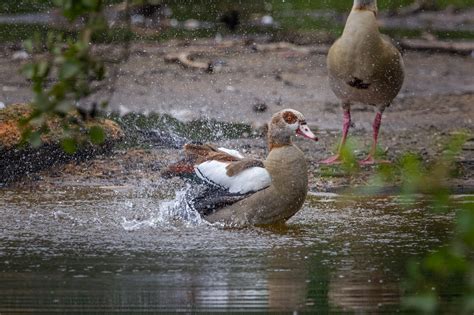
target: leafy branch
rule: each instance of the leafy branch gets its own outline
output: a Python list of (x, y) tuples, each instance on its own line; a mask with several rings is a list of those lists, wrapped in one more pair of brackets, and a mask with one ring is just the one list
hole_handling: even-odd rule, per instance
[[(433, 312), (437, 311), (463, 313), (472, 313), (474, 308), (474, 202), (466, 200), (460, 204), (455, 204), (451, 196), (451, 191), (447, 184), (447, 180), (455, 175), (457, 171), (455, 160), (461, 151), (463, 145), (468, 138), (468, 133), (457, 133), (447, 143), (440, 159), (428, 168), (424, 168), (413, 155), (405, 157), (403, 168), (403, 192), (405, 196), (418, 192), (423, 192), (431, 201), (434, 211), (442, 212), (448, 210), (456, 212), (454, 231), (451, 241), (419, 260), (412, 261), (408, 266), (408, 277), (404, 284), (406, 292), (403, 302), (407, 308), (425, 312)], [(446, 298), (446, 289), (450, 283), (455, 283), (459, 290), (459, 295)]]
[[(42, 142), (41, 138), (50, 132), (50, 125), (49, 121), (53, 120), (62, 126), (63, 132), (61, 143), (64, 150), (69, 153), (74, 153), (78, 143), (88, 139), (93, 143), (97, 144), (103, 142), (105, 138), (104, 132), (99, 126), (87, 127), (85, 123), (88, 119), (95, 116), (97, 112), (97, 103), (92, 104), (91, 109), (87, 111), (78, 107), (78, 102), (91, 94), (93, 83), (104, 79), (105, 71), (103, 63), (91, 54), (91, 38), (94, 33), (106, 30), (107, 26), (106, 20), (102, 14), (103, 6), (103, 0), (54, 0), (54, 4), (60, 8), (62, 13), (72, 26), (74, 22), (82, 25), (79, 36), (67, 35), (65, 33), (49, 32), (44, 44), (38, 36), (24, 42), (25, 47), (31, 54), (35, 54), (35, 58), (22, 69), (22, 73), (31, 81), (34, 95), (31, 105), (32, 109), (31, 113), (20, 121), (23, 132), (23, 139), (35, 147), (40, 146)], [(104, 101), (100, 106), (104, 107), (108, 105)], [(84, 137), (85, 133), (89, 137)]]
[[(443, 152), (439, 158), (431, 163), (423, 163), (421, 158), (415, 153), (405, 153), (394, 164), (381, 164), (370, 180), (368, 191), (373, 193), (377, 192), (377, 188), (396, 183), (400, 185), (400, 203), (406, 205), (412, 202), (422, 194), (422, 198), (430, 201), (430, 208), (437, 212), (456, 211), (453, 235), (451, 241), (423, 257), (408, 262), (407, 269), (408, 274), (403, 285), (404, 293), (402, 301), (404, 306), (409, 309), (429, 313), (439, 311), (446, 313), (472, 313), (474, 309), (474, 205), (472, 197), (465, 197), (461, 203), (453, 201), (449, 180), (459, 174), (459, 169), (456, 159), (462, 150), (464, 144), (471, 135), (466, 132), (458, 132), (446, 141)], [(350, 143), (342, 153), (343, 162), (341, 168), (349, 175), (356, 175), (361, 171), (356, 162)], [(451, 294), (449, 284), (456, 284), (457, 296), (447, 296)]]

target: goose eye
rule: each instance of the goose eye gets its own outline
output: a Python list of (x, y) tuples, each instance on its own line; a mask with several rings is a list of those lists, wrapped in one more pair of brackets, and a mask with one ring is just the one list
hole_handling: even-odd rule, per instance
[(296, 123), (298, 120), (297, 116), (292, 112), (288, 111), (287, 111), (282, 114), (283, 118), (286, 123), (291, 125), (292, 124)]

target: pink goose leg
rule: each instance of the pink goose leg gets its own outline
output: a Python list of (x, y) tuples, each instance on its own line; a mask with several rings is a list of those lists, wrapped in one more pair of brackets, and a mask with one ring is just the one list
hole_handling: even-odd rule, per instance
[(341, 157), (341, 152), (344, 145), (345, 145), (348, 133), (351, 123), (351, 118), (350, 109), (344, 109), (343, 131), (343, 133), (341, 141), (339, 146), (338, 153), (334, 156), (328, 158), (320, 162), (320, 163), (329, 165), (332, 164), (339, 164), (342, 162)]
[(378, 111), (373, 122), (373, 140), (369, 154), (365, 159), (358, 162), (362, 165), (369, 165), (379, 163), (390, 163), (390, 161), (384, 160), (377, 160), (375, 159), (376, 149), (379, 131), (381, 123), (382, 116), (382, 112)]

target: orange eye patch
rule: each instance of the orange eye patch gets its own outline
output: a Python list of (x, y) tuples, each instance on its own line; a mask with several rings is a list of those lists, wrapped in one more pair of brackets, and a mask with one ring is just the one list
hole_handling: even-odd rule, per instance
[(282, 115), (285, 122), (289, 124), (293, 124), (297, 122), (298, 120), (297, 116), (292, 112), (288, 111), (287, 111), (282, 114)]

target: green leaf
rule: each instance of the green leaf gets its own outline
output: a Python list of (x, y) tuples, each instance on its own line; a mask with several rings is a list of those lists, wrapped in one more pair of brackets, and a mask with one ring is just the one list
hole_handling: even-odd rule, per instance
[(340, 153), (341, 155), (343, 169), (348, 173), (357, 173), (359, 169), (359, 164), (354, 153), (354, 149), (355, 145), (351, 138), (346, 143), (342, 148)]
[(60, 71), (59, 75), (60, 79), (69, 79), (75, 76), (80, 72), (81, 68), (79, 62), (70, 60), (66, 61), (65, 61), (60, 70)]
[(464, 313), (472, 313), (474, 310), (474, 295), (471, 293), (467, 293), (464, 299)]
[(62, 100), (65, 98), (67, 91), (66, 83), (62, 81), (60, 82), (58, 82), (51, 87), (49, 94), (54, 96), (56, 100)]
[(458, 213), (457, 224), (457, 232), (459, 236), (465, 243), (474, 248), (474, 209), (469, 209), (466, 205), (465, 209), (463, 209)]
[(432, 313), (435, 311), (437, 304), (436, 296), (430, 293), (426, 293), (422, 295), (421, 294), (416, 296), (407, 297), (403, 298), (402, 303), (404, 306), (410, 309), (415, 309), (424, 312), (428, 313)]
[(32, 40), (33, 44), (33, 48), (36, 50), (40, 50), (43, 44), (43, 38), (39, 31), (35, 31), (35, 33), (33, 35)]
[(59, 113), (67, 114), (68, 113), (73, 109), (74, 105), (70, 102), (66, 101), (61, 101), (63, 102), (59, 102), (55, 107), (55, 111)]
[(41, 133), (38, 131), (34, 131), (36, 132), (33, 132), (29, 135), (28, 140), (32, 147), (37, 148), (41, 145), (42, 141), (41, 140)]
[(49, 63), (46, 61), (41, 61), (36, 65), (38, 65), (37, 72), (37, 76), (41, 77), (45, 77), (48, 75), (49, 71)]
[(96, 8), (98, 4), (99, 1), (97, 0), (83, 0), (81, 1), (84, 6), (90, 8)]
[[(73, 0), (63, 0), (62, 3), (63, 8), (65, 11), (68, 11), (72, 9), (73, 7)], [(66, 13), (68, 12), (64, 12)]]
[(52, 0), (52, 1), (54, 5), (59, 7), (63, 5), (64, 0)]
[(45, 124), (46, 119), (45, 115), (38, 115), (40, 116), (32, 117), (31, 116), (30, 124), (35, 127), (39, 127)]
[(23, 43), (24, 48), (28, 51), (26, 52), (33, 53), (34, 48), (33, 41), (30, 39), (26, 39)]
[[(56, 56), (60, 56), (62, 52), (62, 48), (58, 45), (53, 45), (51, 50), (54, 55)], [(61, 62), (57, 59), (61, 59), (59, 57), (55, 59), (55, 62)]]
[(102, 64), (98, 64), (94, 70), (96, 75), (96, 79), (100, 81), (104, 79), (105, 75), (105, 68)]
[(77, 148), (77, 144), (75, 140), (71, 138), (66, 138), (61, 141), (61, 145), (64, 151), (69, 154), (73, 154), (76, 152)]
[(90, 138), (93, 144), (100, 144), (104, 142), (105, 140), (105, 133), (103, 129), (101, 127), (97, 126), (94, 126), (90, 128), (89, 133)]
[(21, 71), (26, 78), (29, 79), (33, 79), (34, 75), (35, 77), (35, 73), (36, 67), (35, 69), (35, 64), (31, 63), (28, 63), (23, 67)]
[(34, 104), (37, 110), (41, 112), (47, 112), (50, 107), (50, 103), (48, 97), (44, 94), (36, 94), (34, 98)]

